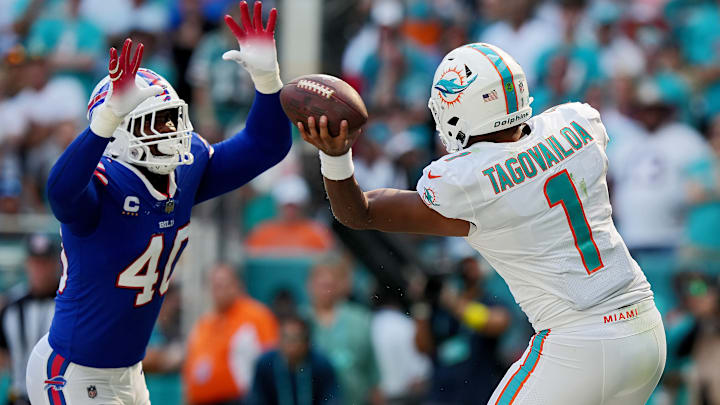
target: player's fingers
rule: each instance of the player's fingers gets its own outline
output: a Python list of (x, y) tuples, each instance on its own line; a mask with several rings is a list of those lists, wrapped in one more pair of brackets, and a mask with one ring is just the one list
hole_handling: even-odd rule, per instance
[(137, 48), (131, 65), (131, 72), (133, 76), (137, 73), (138, 69), (139, 69), (143, 54), (144, 48), (144, 44), (140, 43)]
[(164, 88), (158, 85), (154, 85), (140, 90), (140, 93), (143, 100), (148, 98), (162, 94), (165, 90)]
[(113, 46), (110, 50), (110, 58), (108, 70), (111, 80), (115, 79), (119, 69), (119, 61), (117, 53), (117, 51)]
[(241, 18), (241, 22), (243, 27), (245, 31), (250, 31), (253, 29), (252, 24), (250, 19), (248, 5), (246, 1), (241, 1), (240, 6)]
[(310, 132), (310, 135), (314, 138), (319, 139), (320, 137), (318, 133), (316, 125), (316, 121), (314, 117), (310, 116), (308, 119), (308, 128)]
[(262, 2), (257, 0), (254, 4), (253, 17), (253, 26), (256, 31), (260, 31), (260, 33), (263, 29), (262, 22)]
[(224, 19), (226, 24), (230, 29), (233, 33), (238, 41), (242, 40), (245, 36), (245, 32), (243, 30), (235, 21), (230, 15), (225, 15)]
[(323, 115), (320, 118), (319, 122), (320, 132), (319, 130), (321, 140), (324, 142), (332, 142), (331, 137), (329, 133), (328, 126), (328, 120), (327, 116)]
[(120, 56), (120, 67), (123, 72), (127, 72), (129, 63), (129, 54), (132, 47), (132, 40), (129, 38), (127, 38), (124, 43), (122, 52)]
[(277, 9), (273, 8), (270, 12), (265, 31), (270, 34), (274, 34), (275, 27), (276, 23), (277, 13)]
[(306, 132), (304, 127), (301, 121), (297, 121), (296, 125), (301, 136), (304, 141), (312, 143), (311, 142), (310, 138)]
[(349, 127), (347, 121), (348, 120), (342, 120), (340, 124), (340, 129), (338, 138), (345, 141), (350, 139), (349, 135), (348, 130), (349, 132)]

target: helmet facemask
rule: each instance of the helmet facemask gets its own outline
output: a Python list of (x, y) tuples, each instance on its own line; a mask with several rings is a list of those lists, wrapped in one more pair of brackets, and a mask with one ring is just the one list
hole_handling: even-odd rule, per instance
[[(119, 153), (128, 163), (139, 166), (147, 167), (149, 171), (159, 174), (169, 174), (179, 165), (193, 164), (194, 158), (190, 151), (193, 126), (189, 121), (187, 104), (180, 100), (176, 100), (164, 104), (162, 109), (153, 109), (149, 111), (137, 110), (130, 113), (115, 133), (116, 142), (123, 138), (119, 145), (125, 153)], [(120, 132), (123, 136), (118, 136)]]
[(430, 98), (428, 105), (436, 125), (436, 130), (444, 146), (448, 153), (454, 153), (466, 147), (470, 137), (466, 132), (466, 122), (459, 117), (454, 115), (450, 117), (445, 121), (445, 115), (435, 99)]

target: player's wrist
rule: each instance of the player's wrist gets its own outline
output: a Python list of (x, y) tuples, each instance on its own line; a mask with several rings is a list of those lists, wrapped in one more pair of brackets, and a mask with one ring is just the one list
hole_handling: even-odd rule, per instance
[(338, 181), (347, 179), (353, 176), (354, 171), (354, 167), (352, 159), (352, 149), (349, 149), (346, 153), (336, 156), (329, 155), (319, 149), (319, 154), (321, 165), (321, 172), (324, 177), (330, 180)]
[(115, 130), (122, 122), (124, 117), (119, 117), (114, 114), (111, 109), (106, 106), (103, 106), (94, 112), (90, 125), (90, 128), (93, 133), (101, 137), (106, 138), (112, 137)]
[(257, 91), (264, 94), (273, 94), (278, 92), (282, 89), (283, 85), (279, 74), (279, 70), (269, 72), (255, 73), (251, 75), (254, 84)]

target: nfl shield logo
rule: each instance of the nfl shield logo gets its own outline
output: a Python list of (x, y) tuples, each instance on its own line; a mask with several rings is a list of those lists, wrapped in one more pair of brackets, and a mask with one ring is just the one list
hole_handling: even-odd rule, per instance
[(87, 387), (88, 396), (90, 399), (94, 399), (97, 395), (97, 390), (95, 386), (93, 385), (91, 385)]
[(168, 200), (165, 205), (165, 212), (168, 213), (168, 214), (173, 212), (175, 203), (174, 200), (170, 199), (172, 200)]

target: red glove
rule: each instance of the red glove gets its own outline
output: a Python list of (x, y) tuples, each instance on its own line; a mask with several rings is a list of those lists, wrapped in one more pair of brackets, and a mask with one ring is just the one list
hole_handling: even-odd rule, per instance
[(283, 87), (280, 78), (274, 34), (277, 11), (274, 7), (270, 13), (266, 28), (262, 24), (262, 2), (257, 0), (254, 4), (253, 19), (250, 18), (247, 1), (240, 1), (240, 8), (242, 28), (230, 15), (225, 15), (225, 21), (237, 39), (241, 50), (226, 51), (223, 55), (223, 60), (232, 60), (240, 64), (249, 72), (257, 90), (262, 93), (271, 94), (278, 91)]
[(110, 48), (110, 59), (109, 68), (110, 88), (103, 104), (92, 115), (90, 127), (94, 134), (104, 137), (111, 137), (116, 128), (123, 120), (127, 114), (133, 110), (146, 99), (162, 93), (165, 89), (156, 85), (144, 88), (139, 87), (135, 82), (135, 76), (139, 68), (144, 48), (142, 44), (138, 45), (131, 63), (130, 56), (132, 45), (132, 40), (128, 38), (124, 43), (121, 55), (119, 57), (115, 48)]

